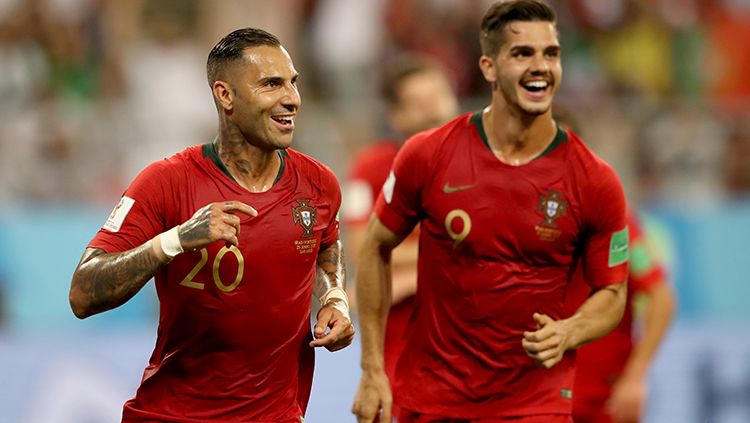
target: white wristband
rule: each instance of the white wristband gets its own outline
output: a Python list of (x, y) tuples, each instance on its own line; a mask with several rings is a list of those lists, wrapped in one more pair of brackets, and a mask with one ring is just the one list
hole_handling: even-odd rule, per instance
[(322, 306), (325, 306), (330, 300), (335, 299), (342, 300), (340, 301), (334, 301), (331, 305), (335, 308), (342, 312), (345, 316), (349, 317), (349, 304), (348, 297), (346, 293), (342, 288), (338, 287), (332, 287), (327, 290), (319, 299)]
[(160, 245), (163, 252), (170, 259), (174, 257), (178, 254), (184, 251), (181, 244), (178, 231), (179, 229), (179, 225), (159, 235), (160, 239)]

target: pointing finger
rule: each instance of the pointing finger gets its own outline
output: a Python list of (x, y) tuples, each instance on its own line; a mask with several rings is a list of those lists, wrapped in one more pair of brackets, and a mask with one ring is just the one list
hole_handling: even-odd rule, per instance
[(238, 201), (227, 201), (222, 204), (221, 209), (222, 211), (230, 213), (239, 212), (247, 215), (253, 217), (257, 216), (258, 214), (257, 210), (250, 206), (242, 202)]

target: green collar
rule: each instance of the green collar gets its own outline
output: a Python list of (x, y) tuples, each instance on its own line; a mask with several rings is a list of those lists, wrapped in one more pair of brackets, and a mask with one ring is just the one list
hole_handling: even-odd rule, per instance
[[(231, 179), (237, 183), (236, 179), (231, 174), (225, 165), (220, 159), (216, 150), (216, 148), (213, 142), (209, 142), (202, 146), (202, 151), (203, 157), (209, 157), (220, 170)], [(279, 170), (273, 184), (276, 184), (282, 177), (285, 167), (285, 159), (288, 155), (287, 150), (277, 150), (281, 163)]]
[[(557, 124), (557, 131), (555, 137), (548, 147), (538, 156), (534, 159), (542, 157), (552, 152), (556, 147), (562, 143), (567, 143), (568, 139), (567, 133)], [(486, 146), (490, 148), (482, 119), (482, 111), (478, 111), (471, 116), (470, 120), (477, 130), (481, 139)]]

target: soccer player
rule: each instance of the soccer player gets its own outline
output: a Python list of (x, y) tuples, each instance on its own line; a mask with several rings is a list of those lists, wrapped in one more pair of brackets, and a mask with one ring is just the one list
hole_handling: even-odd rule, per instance
[[(191, 147), (147, 167), (134, 179), (100, 231), (92, 238), (71, 280), (70, 303), (75, 315), (82, 318), (117, 307), (136, 294), (151, 277), (155, 277), (161, 310), (156, 345), (135, 397), (125, 404), (122, 420), (126, 422), (156, 421), (203, 422), (255, 421), (299, 423), (303, 418), (311, 388), (315, 346), (335, 351), (352, 343), (354, 330), (349, 318), (337, 218), (341, 195), (337, 180), (331, 170), (311, 158), (289, 148), (301, 99), (296, 85), (298, 75), (289, 55), (275, 36), (259, 29), (247, 28), (234, 31), (216, 44), (208, 56), (207, 75), (219, 116), (219, 133), (213, 142)], [(312, 336), (310, 330), (311, 296), (314, 292), (322, 303)]]
[[(565, 352), (610, 332), (621, 318), (625, 306), (628, 248), (624, 193), (614, 170), (588, 149), (576, 134), (558, 127), (552, 117), (551, 103), (561, 80), (560, 48), (554, 10), (539, 0), (501, 1), (491, 6), (482, 20), (480, 69), (492, 88), (491, 104), (482, 111), (461, 116), (436, 129), (415, 135), (400, 149), (375, 207), (360, 254), (357, 295), (362, 341), (362, 378), (352, 409), (360, 422), (389, 421), (392, 393), (383, 365), (383, 332), (390, 301), (390, 252), (416, 224), (420, 224), (418, 275), (415, 315), (407, 330), (405, 349), (397, 364), (394, 391), (400, 409), (399, 422), (571, 422), (574, 356)], [(565, 291), (578, 262), (593, 293), (570, 318), (563, 318)]]
[[(666, 272), (660, 262), (656, 260), (636, 215), (631, 211), (628, 215), (630, 250), (627, 303), (624, 316), (619, 325), (608, 335), (577, 350), (573, 403), (573, 415), (575, 423), (637, 423), (645, 407), (647, 395), (647, 371), (654, 355), (666, 332), (675, 310), (675, 298), (667, 282)], [(589, 288), (580, 278), (576, 278), (569, 289), (567, 302), (572, 311), (587, 298)], [(637, 304), (643, 304), (641, 333), (634, 342), (633, 335)]]
[[(350, 261), (356, 268), (356, 259), (374, 203), (391, 167), (394, 157), (405, 139), (421, 131), (440, 125), (458, 114), (458, 102), (449, 78), (441, 67), (427, 58), (405, 54), (386, 67), (381, 83), (382, 94), (388, 109), (388, 122), (396, 137), (381, 140), (366, 147), (355, 156), (351, 167), (343, 206)], [(396, 362), (402, 351), (405, 341), (405, 333), (413, 308), (417, 274), (417, 231), (415, 230), (393, 251), (391, 263), (392, 280), (391, 307), (389, 311), (385, 334), (384, 352), (385, 368), (389, 381), (393, 382)]]

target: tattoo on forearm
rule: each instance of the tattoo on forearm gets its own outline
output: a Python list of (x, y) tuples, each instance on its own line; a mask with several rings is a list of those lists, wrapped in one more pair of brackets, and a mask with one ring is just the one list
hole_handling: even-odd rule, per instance
[(319, 253), (317, 261), (317, 273), (315, 283), (315, 292), (318, 296), (323, 295), (330, 287), (338, 286), (345, 290), (345, 275), (344, 256), (340, 241), (338, 241), (325, 250)]
[(84, 257), (77, 271), (78, 275), (74, 280), (74, 289), (86, 300), (91, 315), (114, 308), (124, 303), (137, 293), (162, 265), (156, 257), (146, 250), (151, 246), (148, 243), (123, 253), (107, 254), (102, 249), (91, 249)]

